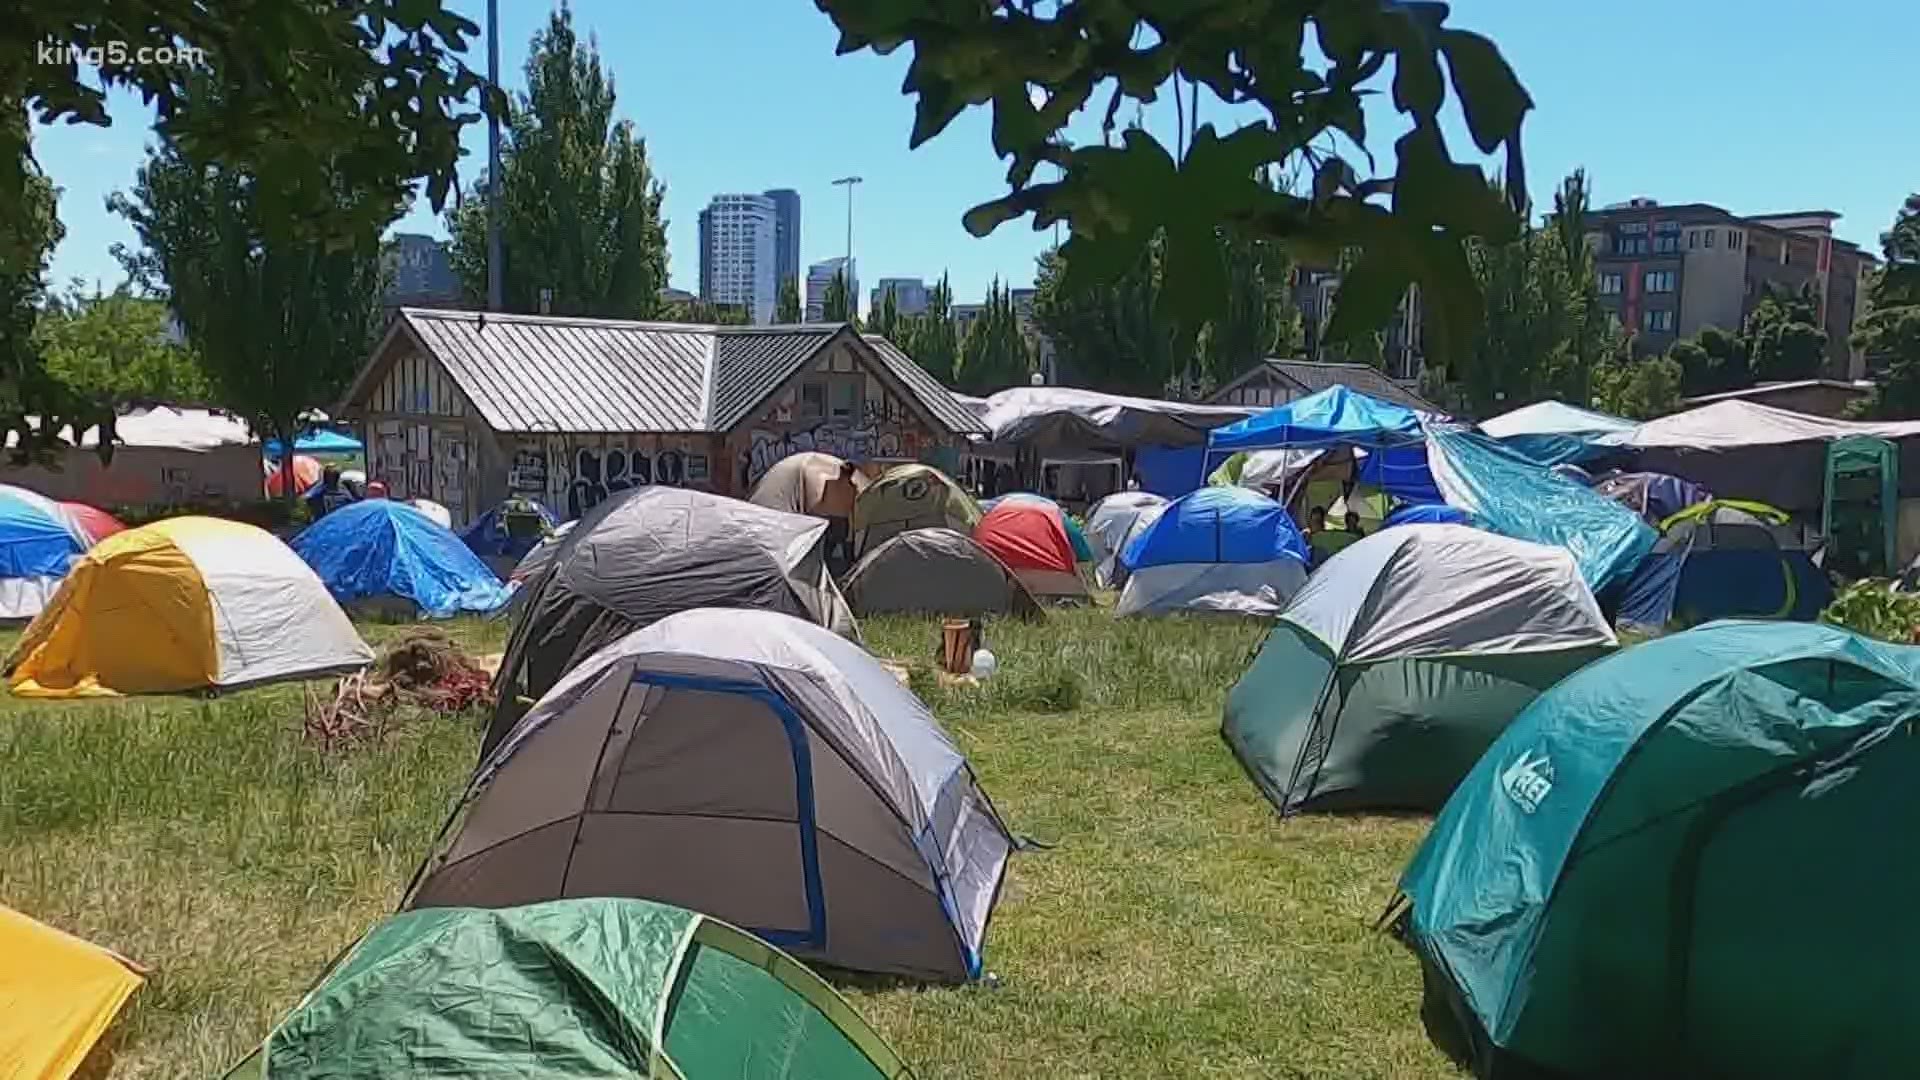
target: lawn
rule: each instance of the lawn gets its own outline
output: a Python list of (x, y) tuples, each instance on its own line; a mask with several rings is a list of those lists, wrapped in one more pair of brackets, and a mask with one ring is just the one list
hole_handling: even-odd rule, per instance
[[(1221, 701), (1260, 639), (1254, 624), (1182, 619), (1118, 622), (1099, 610), (1059, 613), (1040, 626), (995, 622), (987, 632), (1003, 670), (982, 687), (942, 689), (925, 674), (914, 679), (965, 751), (1013, 829), (1055, 846), (1017, 856), (987, 941), (991, 983), (970, 988), (846, 990), (923, 1077), (1434, 1077), (1455, 1075), (1420, 1032), (1418, 967), (1404, 949), (1371, 928), (1426, 824), (1413, 819), (1304, 817), (1280, 823), (1217, 738)], [(118, 1078), (217, 1075), (258, 1041), (328, 962), (394, 904), (473, 764), (480, 730), (474, 718), (415, 717), (372, 744), (324, 753), (302, 740), (300, 687), (272, 687), (215, 700), (163, 699), (61, 704), (0, 701), (0, 901), (117, 949), (154, 968), (153, 978), (115, 1029)], [(932, 620), (888, 619), (865, 624), (875, 652), (917, 665), (932, 657), (939, 635)], [(476, 649), (497, 649), (503, 627), (472, 621), (456, 628)], [(366, 626), (370, 639), (390, 638), (404, 627)]]

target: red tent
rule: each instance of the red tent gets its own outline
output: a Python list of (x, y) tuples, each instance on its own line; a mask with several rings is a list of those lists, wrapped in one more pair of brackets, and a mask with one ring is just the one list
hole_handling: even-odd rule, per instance
[(1088, 591), (1076, 568), (1074, 551), (1061, 510), (1054, 505), (1024, 500), (1006, 500), (993, 507), (974, 528), (974, 539), (1009, 567), (1027, 588), (1038, 597), (1058, 599), (1088, 599)]
[(89, 505), (73, 502), (61, 502), (60, 507), (71, 523), (85, 538), (89, 547), (126, 529), (125, 525), (105, 511)]
[[(293, 459), (293, 470), (297, 496), (320, 482), (324, 468), (318, 460), (309, 456), (296, 454)], [(265, 472), (265, 492), (268, 497), (279, 497), (282, 493), (282, 473), (278, 462), (266, 462), (264, 466)]]

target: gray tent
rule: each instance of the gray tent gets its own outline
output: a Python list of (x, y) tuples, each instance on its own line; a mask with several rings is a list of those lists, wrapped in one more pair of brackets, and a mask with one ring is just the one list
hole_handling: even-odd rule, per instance
[(1035, 619), (1043, 615), (1038, 602), (1014, 574), (994, 556), (967, 535), (944, 527), (908, 530), (889, 539), (862, 558), (845, 580), (845, 593), (853, 610), (861, 616), (885, 612), (918, 612), (953, 615), (1012, 614)]
[(801, 957), (845, 969), (957, 982), (979, 975), (983, 934), (1003, 876), (1012, 841), (964, 758), (920, 701), (863, 649), (810, 623), (767, 611), (703, 609), (674, 615), (624, 637), (568, 673), (483, 762), (403, 906), (504, 907), (566, 897), (625, 896), (676, 904), (736, 923)]
[(826, 570), (823, 544), (827, 523), (822, 519), (771, 510), (708, 493), (652, 485), (621, 493), (587, 514), (553, 551), (551, 563), (520, 587), (525, 595), (494, 686), (499, 701), (482, 750), (489, 752), (518, 719), (528, 699), (539, 699), (574, 665), (629, 632), (671, 614), (699, 607), (755, 608), (788, 613), (857, 638), (856, 621)]
[(1152, 524), (1169, 504), (1166, 498), (1149, 492), (1131, 490), (1112, 494), (1096, 502), (1088, 513), (1086, 534), (1094, 550), (1096, 579), (1102, 587), (1116, 589), (1125, 585), (1126, 571), (1120, 562), (1120, 554), (1131, 539)]

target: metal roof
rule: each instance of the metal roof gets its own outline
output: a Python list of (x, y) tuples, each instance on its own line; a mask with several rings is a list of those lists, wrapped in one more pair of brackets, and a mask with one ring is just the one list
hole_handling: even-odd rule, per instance
[(406, 308), (345, 397), (348, 402), (360, 400), (378, 373), (392, 335), (405, 330), (442, 366), (490, 427), (503, 432), (725, 432), (749, 417), (776, 388), (799, 371), (831, 341), (841, 335), (866, 347), (870, 358), (894, 375), (932, 420), (962, 435), (981, 432), (982, 426), (952, 395), (883, 338), (854, 336), (842, 323), (767, 327), (715, 326)]

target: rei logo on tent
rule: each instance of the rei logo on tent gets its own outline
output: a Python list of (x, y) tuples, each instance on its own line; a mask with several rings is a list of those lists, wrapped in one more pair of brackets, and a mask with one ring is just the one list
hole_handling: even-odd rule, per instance
[(1544, 751), (1536, 752), (1525, 752), (1501, 774), (1501, 784), (1504, 791), (1526, 814), (1533, 814), (1551, 791), (1554, 778), (1552, 763)]

